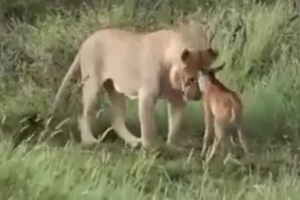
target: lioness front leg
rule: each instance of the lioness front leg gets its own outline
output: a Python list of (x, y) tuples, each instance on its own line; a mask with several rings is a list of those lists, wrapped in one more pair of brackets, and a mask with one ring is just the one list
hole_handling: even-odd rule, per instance
[(156, 133), (155, 121), (154, 114), (155, 106), (157, 99), (156, 95), (152, 93), (146, 91), (142, 91), (140, 92), (139, 93), (139, 115), (141, 126), (141, 135), (142, 145), (145, 147), (150, 147), (155, 145)]
[(168, 102), (168, 134), (167, 145), (174, 146), (176, 146), (176, 136), (182, 126), (183, 119), (184, 115), (184, 111), (186, 107), (186, 103), (183, 101), (179, 101), (181, 102)]

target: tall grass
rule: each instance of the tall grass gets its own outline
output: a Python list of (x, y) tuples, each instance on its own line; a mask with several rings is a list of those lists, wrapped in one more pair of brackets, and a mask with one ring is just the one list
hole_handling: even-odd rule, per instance
[[(299, 199), (298, 160), (300, 108), (298, 101), (300, 83), (299, 74), (300, 24), (297, 15), (297, 2), (268, 0), (253, 1), (249, 0), (214, 0), (141, 1), (133, 0), (119, 1), (67, 0), (59, 1), (23, 0), (14, 1), (0, 0), (0, 131), (1, 135), (0, 150), (0, 199), (9, 199), (153, 199)], [(255, 155), (253, 159), (254, 166), (223, 165), (218, 159), (209, 168), (201, 163), (197, 150), (191, 156), (183, 155), (158, 157), (146, 155), (142, 152), (129, 150), (123, 147), (121, 139), (115, 137), (113, 142), (106, 140), (97, 151), (83, 151), (77, 148), (78, 133), (77, 126), (77, 117), (80, 113), (80, 92), (76, 84), (69, 90), (70, 96), (60, 108), (59, 121), (69, 118), (70, 120), (57, 130), (56, 141), (68, 145), (63, 146), (41, 144), (33, 146), (22, 144), (14, 150), (13, 146), (41, 133), (43, 129), (43, 120), (54, 98), (56, 92), (81, 43), (89, 34), (103, 27), (116, 27), (137, 31), (150, 31), (170, 27), (186, 13), (189, 20), (201, 21), (206, 20), (217, 33), (214, 45), (222, 54), (217, 64), (226, 61), (226, 67), (219, 77), (221, 81), (241, 95), (245, 106), (244, 126), (250, 143), (251, 150)], [(191, 146), (199, 146), (204, 128), (201, 102), (191, 102), (188, 107), (186, 124), (181, 134)], [(107, 100), (104, 96), (99, 98), (98, 109), (104, 109), (104, 114), (98, 117), (93, 131), (99, 134), (109, 126), (110, 113)], [(166, 105), (160, 100), (155, 111), (159, 134), (166, 138), (167, 126)], [(127, 101), (127, 122), (130, 128), (135, 134), (140, 135), (136, 102)]]
[(288, 199), (295, 200), (299, 198), (300, 181), (297, 177), (296, 165), (291, 155), (283, 149), (273, 150), (271, 156), (266, 153), (259, 155), (262, 159), (257, 167), (252, 169), (245, 167), (241, 168), (234, 165), (222, 165), (216, 164), (208, 168), (202, 165), (197, 155), (193, 155), (191, 160), (184, 156), (177, 156), (177, 159), (168, 159), (145, 155), (141, 152), (134, 152), (127, 150), (122, 150), (115, 145), (109, 145), (96, 152), (85, 152), (70, 146), (56, 148), (43, 145), (39, 145), (30, 150), (23, 145), (12, 152), (10, 143), (2, 142), (0, 146), (0, 199), (53, 199), (106, 199), (110, 200), (119, 199), (137, 199), (141, 200), (152, 199), (220, 199), (268, 199), (277, 200)]
[[(262, 142), (282, 141), (283, 137), (288, 138), (296, 144), (298, 140), (299, 120), (297, 103), (299, 82), (297, 78), (299, 74), (298, 66), (299, 62), (299, 25), (294, 6), (291, 1), (275, 1), (271, 3), (254, 3), (250, 1), (236, 2), (220, 1), (210, 7), (203, 5), (187, 16), (190, 20), (201, 21), (205, 20), (210, 22), (212, 29), (217, 30), (216, 40), (213, 45), (221, 51), (220, 61), (225, 61), (227, 66), (219, 78), (231, 88), (240, 92), (244, 100), (245, 108), (245, 124), (249, 137)], [(75, 10), (63, 10), (48, 12), (42, 16), (37, 15), (33, 23), (15, 18), (7, 23), (7, 29), (1, 39), (2, 52), (0, 56), (1, 64), (0, 90), (2, 107), (0, 113), (2, 117), (7, 116), (4, 125), (10, 131), (16, 127), (15, 123), (25, 115), (36, 112), (45, 114), (64, 75), (81, 43), (88, 35), (102, 27), (119, 27), (129, 30), (140, 29), (139, 23), (150, 22), (149, 26), (142, 29), (153, 30), (170, 26), (170, 17), (176, 18), (181, 12), (176, 5), (171, 9), (170, 4), (164, 2), (148, 12), (143, 8), (156, 6), (151, 4), (142, 4), (135, 8), (133, 2), (127, 1), (124, 5), (116, 4), (111, 5), (109, 13), (106, 6), (82, 6)], [(65, 113), (62, 117), (71, 117), (71, 121), (64, 132), (75, 131), (76, 115), (80, 113), (79, 100), (79, 89), (75, 86), (71, 91), (71, 98), (67, 106), (61, 106)], [(190, 125), (189, 132), (197, 134), (203, 129), (202, 116), (200, 103), (195, 102), (190, 105), (196, 108), (188, 110)], [(165, 107), (158, 106), (158, 112), (159, 122), (165, 121)], [(128, 110), (131, 120), (136, 122), (137, 118), (136, 112)], [(173, 10), (173, 16), (157, 15), (158, 13)], [(100, 106), (108, 112), (106, 100), (102, 98)], [(109, 121), (109, 113), (104, 112), (108, 114), (99, 119), (105, 122)], [(166, 125), (161, 125), (161, 132), (166, 132)], [(101, 130), (108, 125), (98, 123)], [(136, 105), (128, 102), (134, 110)], [(132, 19), (132, 11), (136, 18)], [(12, 128), (10, 124), (15, 124)]]

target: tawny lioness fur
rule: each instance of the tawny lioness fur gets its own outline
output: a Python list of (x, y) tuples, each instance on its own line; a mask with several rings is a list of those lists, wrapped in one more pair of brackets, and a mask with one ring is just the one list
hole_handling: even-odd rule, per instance
[[(214, 138), (212, 146), (210, 153), (208, 151), (206, 157), (208, 163), (212, 159), (216, 152), (218, 148), (220, 143), (222, 142), (222, 146), (225, 145), (223, 139), (226, 139), (227, 149), (228, 151), (228, 144), (229, 136), (233, 135), (226, 134), (226, 130), (229, 126), (234, 127), (238, 135), (239, 141), (244, 151), (246, 156), (248, 156), (248, 151), (245, 139), (243, 135), (242, 128), (242, 124), (243, 105), (241, 100), (237, 94), (229, 89), (220, 82), (215, 76), (216, 73), (220, 71), (224, 68), (224, 64), (215, 68), (204, 69), (199, 71), (198, 80), (199, 88), (203, 95), (203, 104), (205, 116), (205, 131), (201, 156), (204, 157), (212, 138)], [(233, 140), (230, 141), (233, 143)]]
[[(155, 145), (156, 130), (154, 116), (155, 105), (158, 98), (165, 98), (168, 102), (169, 131), (167, 143), (170, 144), (174, 141), (174, 137), (180, 127), (186, 102), (192, 100), (199, 100), (201, 96), (197, 82), (197, 75), (198, 70), (210, 66), (218, 56), (218, 53), (207, 46), (208, 40), (203, 33), (199, 33), (199, 38), (203, 37), (202, 43), (202, 48), (195, 48), (193, 40), (189, 40), (189, 36), (178, 29), (166, 30), (161, 30), (150, 33), (137, 33), (116, 29), (103, 29), (96, 32), (84, 41), (65, 77), (58, 91), (51, 113), (53, 114), (64, 91), (70, 79), (75, 72), (80, 70), (83, 84), (82, 90), (83, 112), (80, 122), (81, 136), (81, 142), (84, 144), (93, 144), (97, 142), (91, 131), (91, 118), (93, 117), (95, 100), (99, 90), (104, 89), (107, 93), (111, 103), (112, 119), (112, 125), (117, 134), (128, 144), (135, 146), (141, 143), (144, 147)], [(132, 99), (138, 99), (139, 116), (141, 127), (141, 138), (134, 136), (127, 128), (125, 124), (125, 97)]]

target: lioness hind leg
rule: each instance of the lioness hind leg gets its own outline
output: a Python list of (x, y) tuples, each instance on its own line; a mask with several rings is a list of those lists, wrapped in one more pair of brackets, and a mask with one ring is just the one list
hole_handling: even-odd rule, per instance
[(83, 113), (80, 121), (81, 137), (81, 143), (85, 145), (91, 145), (97, 143), (97, 141), (93, 135), (91, 130), (91, 126), (92, 118), (94, 110), (94, 106), (98, 92), (98, 85), (96, 81), (92, 79), (88, 79), (84, 84), (82, 90), (83, 111)]
[(111, 108), (112, 112), (112, 125), (117, 134), (127, 143), (133, 147), (135, 147), (141, 143), (141, 139), (133, 135), (127, 128), (125, 124), (125, 99), (124, 95), (117, 92), (116, 91), (111, 81), (105, 83), (104, 87), (108, 94), (110, 101)]

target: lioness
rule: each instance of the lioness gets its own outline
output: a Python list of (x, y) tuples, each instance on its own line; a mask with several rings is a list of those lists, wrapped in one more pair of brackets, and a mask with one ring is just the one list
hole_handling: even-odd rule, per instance
[[(203, 94), (203, 104), (205, 116), (205, 133), (203, 142), (202, 153), (201, 153), (203, 158), (208, 147), (208, 142), (213, 138), (214, 138), (210, 154), (207, 153), (207, 163), (211, 160), (215, 154), (218, 148), (220, 143), (226, 138), (228, 143), (229, 136), (233, 135), (227, 135), (225, 131), (229, 126), (233, 126), (236, 131), (241, 145), (247, 158), (248, 154), (248, 150), (245, 139), (243, 135), (241, 123), (242, 122), (243, 106), (242, 102), (238, 95), (234, 92), (229, 89), (216, 78), (215, 74), (220, 71), (224, 68), (224, 64), (218, 67), (206, 69), (201, 69), (199, 72), (198, 82), (200, 90)], [(233, 140), (230, 141), (234, 144)]]
[[(178, 29), (170, 30), (161, 30), (150, 33), (136, 33), (115, 29), (103, 29), (94, 33), (84, 41), (65, 77), (56, 95), (52, 110), (54, 112), (66, 86), (75, 71), (80, 70), (83, 84), (82, 93), (83, 109), (83, 113), (79, 124), (81, 132), (81, 144), (92, 144), (97, 142), (91, 131), (91, 118), (93, 115), (95, 100), (99, 89), (104, 89), (107, 93), (110, 100), (112, 115), (112, 125), (117, 134), (128, 144), (135, 146), (141, 143), (145, 147), (149, 147), (155, 144), (156, 129), (154, 118), (154, 110), (157, 99), (162, 97), (168, 101), (169, 130), (167, 144), (172, 144), (174, 140), (174, 136), (179, 130), (186, 102), (192, 100), (199, 100), (201, 96), (197, 82), (198, 70), (205, 67), (209, 67), (215, 60), (219, 56), (217, 52), (207, 47), (200, 49), (193, 49), (193, 42), (187, 40)], [(138, 98), (139, 115), (141, 126), (141, 138), (136, 137), (126, 128), (124, 119), (125, 109), (125, 96), (131, 99)]]

